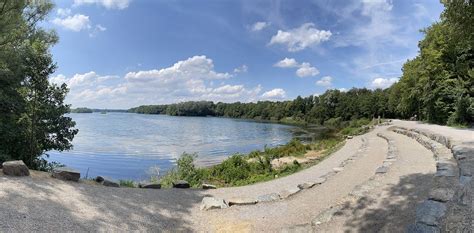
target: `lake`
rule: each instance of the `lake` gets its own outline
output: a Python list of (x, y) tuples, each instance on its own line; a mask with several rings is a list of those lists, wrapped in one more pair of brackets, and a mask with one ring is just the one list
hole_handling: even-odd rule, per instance
[(77, 124), (79, 132), (73, 140), (74, 150), (59, 152), (50, 150), (48, 161), (56, 161), (81, 171), (81, 177), (94, 177), (98, 175), (119, 179), (144, 180), (150, 178), (146, 171), (152, 166), (159, 166), (162, 173), (173, 167), (179, 157), (183, 152), (198, 153), (197, 165), (204, 166), (218, 163), (230, 155), (237, 153), (247, 153), (254, 150), (262, 150), (265, 145), (272, 147), (286, 143), (291, 140), (297, 129), (293, 126), (236, 119), (209, 117), (178, 117), (162, 115), (151, 115), (128, 113), (112, 113), (102, 114), (98, 113), (86, 114), (86, 113), (69, 114)]

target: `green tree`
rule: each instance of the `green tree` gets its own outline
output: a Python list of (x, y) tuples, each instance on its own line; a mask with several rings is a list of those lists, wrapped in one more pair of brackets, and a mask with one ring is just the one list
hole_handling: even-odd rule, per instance
[(0, 51), (1, 49), (0, 64), (1, 82), (7, 84), (1, 86), (0, 93), (1, 98), (0, 107), (1, 120), (0, 131), (0, 141), (1, 155), (0, 160), (21, 159), (29, 166), (33, 168), (42, 168), (47, 163), (40, 156), (50, 150), (67, 150), (73, 148), (71, 143), (78, 130), (73, 128), (75, 124), (70, 117), (63, 116), (70, 111), (69, 105), (64, 104), (64, 99), (68, 90), (65, 85), (57, 86), (48, 82), (48, 78), (54, 71), (56, 66), (53, 62), (49, 49), (58, 39), (53, 31), (46, 31), (41, 28), (37, 27), (37, 22), (42, 21), (54, 5), (47, 1), (13, 1), (1, 0), (0, 5), (0, 24), (12, 30), (0, 30)]

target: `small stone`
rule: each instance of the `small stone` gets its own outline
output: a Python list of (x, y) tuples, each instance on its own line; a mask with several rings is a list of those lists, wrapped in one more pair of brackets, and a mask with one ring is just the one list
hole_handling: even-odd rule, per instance
[(311, 225), (309, 224), (300, 224), (302, 225), (297, 225), (288, 227), (281, 229), (280, 233), (302, 233), (313, 232), (313, 229)]
[(177, 181), (172, 183), (174, 189), (175, 188), (190, 188), (190, 184), (186, 181), (182, 180)]
[(319, 184), (318, 185), (323, 183), (326, 182), (327, 179), (323, 177), (321, 177), (317, 178), (314, 182), (315, 184)]
[(352, 139), (354, 137), (350, 135), (349, 134), (346, 138), (348, 139)]
[(250, 198), (231, 198), (227, 200), (229, 206), (236, 205), (252, 205), (257, 203), (257, 200)]
[(395, 159), (387, 159), (382, 162), (394, 162), (398, 160)]
[(293, 188), (292, 188), (284, 190), (282, 192), (281, 191), (279, 195), (281, 199), (285, 199), (296, 194), (301, 191), (301, 189), (297, 187)]
[(340, 206), (335, 206), (337, 207), (331, 207), (331, 208), (324, 211), (311, 221), (311, 224), (314, 226), (322, 224), (330, 221), (334, 215), (342, 209)]
[(333, 171), (337, 173), (342, 171), (345, 169), (342, 167), (335, 167), (337, 168), (333, 168)]
[(101, 182), (102, 184), (103, 185), (109, 187), (120, 187), (120, 185), (117, 181), (107, 178), (103, 178), (105, 179)]
[(2, 164), (3, 168), (3, 172), (5, 175), (16, 176), (28, 176), (31, 174), (30, 173), (28, 168), (22, 160), (17, 160), (15, 161), (11, 161), (5, 162)]
[(53, 177), (59, 179), (71, 181), (79, 181), (80, 177), (80, 172), (77, 170), (71, 168), (65, 167), (60, 167), (53, 169), (52, 174)]
[(262, 195), (258, 197), (257, 196), (257, 201), (260, 202), (265, 202), (276, 201), (280, 199), (280, 196), (276, 193), (271, 193), (269, 194)]
[(157, 183), (139, 183), (139, 188), (150, 189), (161, 189), (161, 184)]
[(377, 174), (383, 174), (388, 172), (388, 167), (386, 166), (382, 166), (378, 168), (377, 168), (375, 172)]
[(217, 187), (215, 185), (207, 184), (202, 184), (202, 188), (205, 189), (216, 189)]
[(316, 183), (310, 182), (306, 182), (301, 184), (298, 184), (297, 188), (298, 187), (300, 189), (309, 189), (316, 185)]
[(227, 208), (229, 207), (223, 199), (212, 197), (204, 197), (201, 204), (200, 209), (202, 210), (221, 209)]
[(429, 194), (429, 199), (432, 200), (436, 201), (445, 202), (449, 201), (453, 199), (455, 193), (454, 190), (450, 189), (442, 188), (432, 190)]
[(418, 223), (422, 223), (431, 226), (437, 226), (439, 225), (439, 221), (442, 216), (444, 216), (446, 209), (447, 209), (445, 204), (443, 203), (431, 200), (426, 200), (416, 208), (416, 222)]

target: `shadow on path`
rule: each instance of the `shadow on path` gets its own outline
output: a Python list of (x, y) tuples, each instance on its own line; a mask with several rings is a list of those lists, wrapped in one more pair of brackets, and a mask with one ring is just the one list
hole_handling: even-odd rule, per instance
[(161, 231), (185, 232), (193, 231), (197, 222), (193, 218), (193, 211), (197, 208), (204, 195), (200, 190), (149, 190), (125, 188), (113, 188), (77, 183), (65, 182), (52, 179), (14, 178), (0, 176), (0, 232), (7, 231), (25, 232), (38, 231), (58, 232), (75, 231)]
[(401, 177), (399, 183), (388, 188), (377, 194), (367, 196), (360, 198), (354, 202), (345, 204), (339, 214), (345, 214), (348, 218), (344, 225), (345, 232), (405, 232), (407, 225), (415, 222), (415, 216), (416, 206), (427, 198), (433, 181), (433, 174), (415, 174), (407, 176)]

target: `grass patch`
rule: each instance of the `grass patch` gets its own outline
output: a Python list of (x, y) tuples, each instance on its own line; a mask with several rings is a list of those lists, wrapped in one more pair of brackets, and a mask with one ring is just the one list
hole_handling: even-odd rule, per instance
[(119, 183), (121, 187), (126, 187), (135, 188), (137, 187), (134, 181), (130, 180), (119, 180)]
[[(173, 182), (179, 180), (187, 180), (192, 187), (199, 187), (204, 183), (208, 183), (213, 184), (219, 187), (240, 186), (266, 181), (279, 177), (283, 177), (289, 175), (316, 164), (320, 162), (343, 146), (345, 142), (345, 135), (356, 135), (364, 133), (370, 130), (369, 125), (374, 123), (366, 119), (364, 119), (348, 122), (340, 122), (340, 118), (328, 122), (333, 125), (336, 125), (343, 130), (334, 130), (323, 139), (312, 143), (303, 143), (295, 139), (284, 145), (271, 148), (265, 147), (263, 151), (254, 151), (246, 155), (238, 154), (233, 155), (225, 160), (221, 163), (210, 167), (202, 168), (194, 166), (194, 161), (197, 157), (197, 154), (193, 154), (183, 153), (177, 162), (177, 166), (166, 173), (160, 180), (163, 187), (172, 187)], [(301, 164), (296, 161), (278, 168), (273, 168), (271, 163), (274, 159), (291, 156), (296, 157), (302, 157), (310, 150), (320, 152), (318, 158), (307, 163)]]

